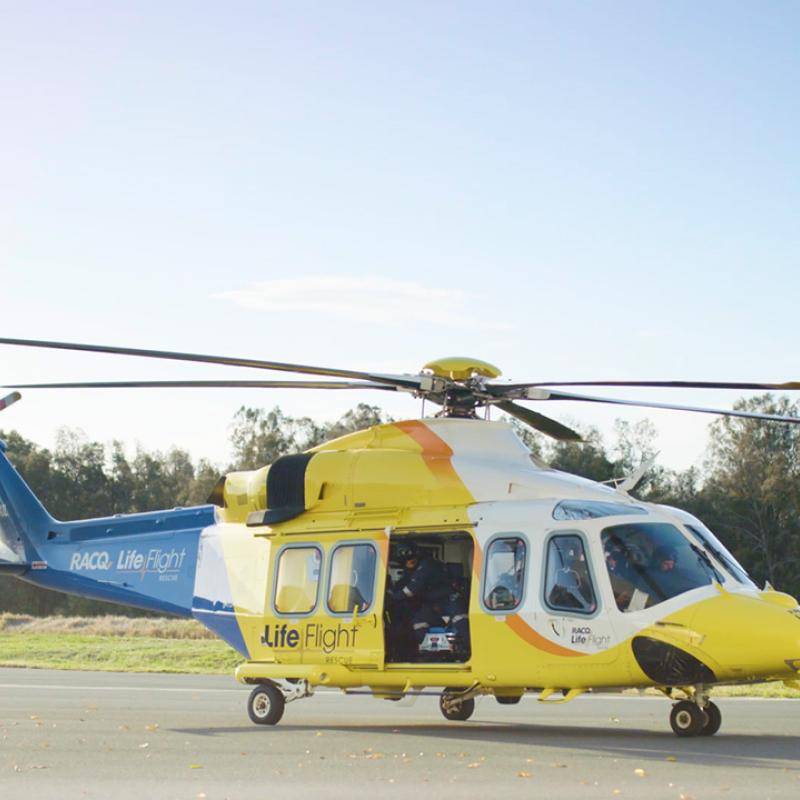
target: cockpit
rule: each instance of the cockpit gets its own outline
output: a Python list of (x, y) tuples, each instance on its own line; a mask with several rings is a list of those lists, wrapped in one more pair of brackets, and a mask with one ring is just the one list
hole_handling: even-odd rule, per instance
[[(617, 609), (625, 613), (644, 610), (689, 591), (716, 583), (752, 589), (756, 588), (745, 570), (712, 532), (693, 516), (677, 509), (663, 507), (664, 516), (657, 514), (660, 509), (631, 503), (590, 500), (564, 500), (555, 505), (552, 516), (556, 520), (581, 520), (584, 528), (599, 531), (603, 557)], [(552, 535), (548, 549), (545, 583), (545, 601), (550, 608), (589, 614), (595, 610), (596, 605), (583, 537), (566, 531)], [(607, 520), (614, 524), (602, 525), (605, 517), (639, 517), (634, 520)]]

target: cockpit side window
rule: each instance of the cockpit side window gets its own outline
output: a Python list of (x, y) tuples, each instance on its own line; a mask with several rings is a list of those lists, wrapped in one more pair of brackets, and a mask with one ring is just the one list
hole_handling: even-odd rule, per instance
[(492, 611), (512, 611), (520, 605), (523, 599), (526, 561), (526, 544), (522, 538), (514, 537), (495, 538), (487, 549), (483, 601), (486, 608)]
[(565, 534), (552, 536), (548, 543), (545, 582), (545, 601), (550, 608), (555, 610), (591, 614), (597, 609), (597, 604), (582, 537), (576, 534)]
[(644, 609), (701, 586), (722, 581), (722, 577), (704, 550), (690, 542), (675, 526), (667, 523), (634, 523), (606, 528), (601, 536), (607, 568), (617, 606), (622, 611), (635, 611)]

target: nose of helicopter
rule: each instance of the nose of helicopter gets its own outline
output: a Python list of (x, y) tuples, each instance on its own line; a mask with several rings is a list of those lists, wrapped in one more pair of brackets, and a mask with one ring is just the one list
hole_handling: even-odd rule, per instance
[(697, 604), (687, 624), (702, 637), (699, 648), (719, 681), (741, 681), (770, 678), (787, 680), (800, 678), (800, 608), (794, 598), (778, 592), (763, 592), (756, 596), (737, 594), (721, 591), (719, 596)]

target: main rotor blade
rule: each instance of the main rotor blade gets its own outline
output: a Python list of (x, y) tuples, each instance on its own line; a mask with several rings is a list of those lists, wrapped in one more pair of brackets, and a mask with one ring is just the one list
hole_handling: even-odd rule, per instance
[[(287, 388), (314, 389), (374, 389), (388, 391), (404, 391), (399, 387), (368, 382), (302, 381), (269, 381), (181, 380), (179, 381), (112, 381), (47, 383), (10, 385), (2, 388), (27, 389), (80, 389), (123, 388)], [(0, 410), (4, 406), (0, 400)]]
[(555, 420), (510, 401), (504, 401), (492, 404), (497, 408), (525, 423), (532, 428), (560, 441), (572, 441), (579, 442), (583, 440), (580, 434)]
[(378, 383), (415, 389), (419, 387), (419, 379), (413, 376), (389, 375), (306, 365), (241, 358), (132, 348), (112, 346), (9, 338), (0, 338), (0, 344), (51, 349), (113, 354), (180, 361), (205, 363), (316, 375), (373, 381)]
[(627, 400), (576, 394), (541, 388), (543, 389), (531, 389), (528, 400), (557, 400), (578, 401), (596, 403), (671, 410), (685, 411), (718, 415), (800, 424), (800, 418), (729, 409), (720, 409), (635, 400)]
[(648, 388), (728, 389), (732, 390), (787, 391), (800, 390), (800, 382), (793, 381), (785, 382), (737, 382), (715, 381), (629, 381), (612, 380), (608, 381), (556, 381), (502, 384), (488, 384), (487, 388), (499, 394), (509, 394), (513, 396), (519, 396), (519, 391), (528, 388), (558, 386), (580, 386)]

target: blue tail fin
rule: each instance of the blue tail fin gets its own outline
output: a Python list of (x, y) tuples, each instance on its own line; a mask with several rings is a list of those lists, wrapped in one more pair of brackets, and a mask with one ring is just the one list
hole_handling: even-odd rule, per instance
[(39, 559), (41, 546), (47, 541), (48, 532), (57, 524), (31, 490), (5, 455), (5, 444), (0, 441), (0, 562), (20, 561), (29, 563)]

